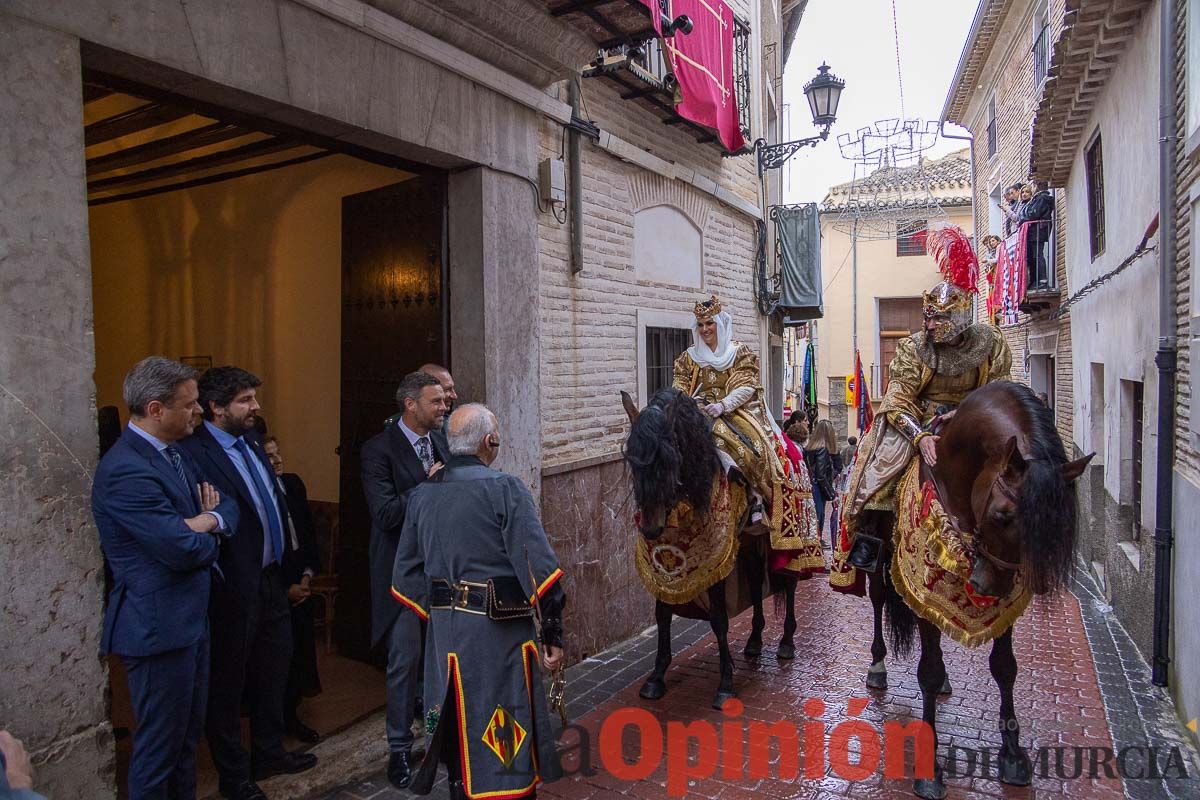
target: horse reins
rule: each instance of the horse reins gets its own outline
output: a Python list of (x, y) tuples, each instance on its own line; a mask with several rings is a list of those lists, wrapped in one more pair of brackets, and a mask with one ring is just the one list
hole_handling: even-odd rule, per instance
[[(979, 521), (985, 518), (992, 504), (993, 497), (997, 491), (1015, 505), (1018, 501), (1018, 495), (1003, 479), (1003, 472), (997, 471), (990, 484), (980, 513), (976, 515), (977, 522), (973, 529), (966, 530), (955, 515), (947, 513), (947, 521), (951, 528), (961, 536), (969, 536), (973, 539), (977, 538)], [(1002, 559), (989, 552), (981, 543), (975, 543), (974, 550), (981, 556), (998, 568), (1016, 572), (1020, 570), (1023, 565)], [(943, 486), (931, 467), (929, 471), (940, 497), (947, 497)], [(1034, 457), (1028, 457), (1026, 461), (1039, 460)]]

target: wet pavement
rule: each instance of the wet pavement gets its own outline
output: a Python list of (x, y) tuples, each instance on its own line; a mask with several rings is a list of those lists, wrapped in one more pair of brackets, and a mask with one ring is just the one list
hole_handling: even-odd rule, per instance
[[(736, 703), (719, 712), (709, 707), (717, 680), (718, 652), (706, 624), (677, 619), (674, 632), (676, 656), (667, 677), (668, 695), (651, 703), (636, 694), (654, 661), (654, 635), (649, 631), (569, 669), (570, 716), (577, 726), (561, 735), (564, 768), (576, 773), (539, 789), (539, 797), (602, 800), (609, 798), (912, 798), (911, 753), (904, 771), (886, 755), (896, 751), (886, 725), (920, 720), (921, 699), (913, 657), (888, 657), (889, 689), (869, 691), (863, 681), (869, 662), (871, 614), (867, 600), (832, 593), (822, 579), (801, 582), (797, 594), (796, 660), (785, 663), (773, 657), (783, 620), (768, 607), (764, 656), (750, 661), (739, 653), (750, 629), (750, 611), (731, 622), (730, 641), (735, 653)], [(1093, 586), (1077, 581), (1071, 593), (1034, 603), (1016, 625), (1013, 646), (1020, 666), (1013, 695), (1023, 743), (1033, 760), (1035, 773), (1031, 787), (1006, 787), (996, 780), (999, 693), (988, 671), (989, 644), (970, 651), (944, 638), (942, 642), (953, 693), (939, 700), (939, 752), (944, 762), (950, 746), (956, 758), (947, 768), (947, 797), (968, 800), (991, 798), (1200, 798), (1196, 756), (1165, 692), (1151, 685), (1148, 668)], [(788, 722), (821, 758), (801, 758), (795, 766), (773, 746), (764, 752), (747, 746), (765, 726)], [(412, 797), (389, 786), (383, 774), (321, 796), (349, 800)], [(431, 797), (448, 798), (444, 778)], [(587, 749), (587, 764), (581, 764), (580, 749)]]

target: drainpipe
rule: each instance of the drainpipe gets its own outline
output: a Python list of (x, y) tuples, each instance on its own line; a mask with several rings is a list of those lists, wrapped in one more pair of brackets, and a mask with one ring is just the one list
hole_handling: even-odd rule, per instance
[[(979, 223), (977, 209), (976, 165), (975, 156), (975, 143), (973, 135), (954, 135), (945, 133), (944, 128), (946, 120), (942, 118), (939, 122), (939, 135), (947, 139), (964, 140), (969, 142), (970, 177), (971, 187), (972, 229), (972, 238), (975, 245), (976, 252), (978, 252), (978, 244), (982, 239), (979, 229)], [(977, 318), (978, 312), (974, 307), (977, 302), (975, 295), (972, 295), (972, 316)]]
[(979, 231), (979, 222), (977, 213), (976, 190), (976, 180), (975, 143), (973, 135), (954, 135), (945, 133), (944, 126), (946, 121), (943, 117), (939, 123), (939, 135), (946, 139), (963, 140), (969, 142), (972, 219), (973, 232), (972, 236), (977, 244), (981, 239)]
[[(577, 274), (583, 270), (582, 189), (580, 139), (581, 133), (573, 127), (567, 129), (567, 166), (569, 235), (570, 241), (570, 270), (572, 275)], [(580, 119), (580, 91), (579, 77), (575, 76), (568, 83), (568, 99), (573, 119)]]
[(1175, 159), (1176, 121), (1176, 17), (1174, 0), (1160, 0), (1159, 145), (1159, 303), (1160, 333), (1155, 361), (1158, 371), (1158, 404), (1155, 535), (1154, 608), (1152, 682), (1158, 686), (1167, 686), (1170, 648), (1173, 532), (1173, 466), (1175, 446), (1175, 419), (1177, 347), (1177, 319), (1175, 303), (1176, 235), (1176, 178)]

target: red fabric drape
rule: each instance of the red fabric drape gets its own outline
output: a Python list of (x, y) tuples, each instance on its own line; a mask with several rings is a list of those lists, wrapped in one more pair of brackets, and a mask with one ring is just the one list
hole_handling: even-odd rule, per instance
[[(719, 0), (667, 0), (668, 14), (671, 20), (685, 14), (692, 20), (694, 28), (690, 34), (679, 33), (663, 40), (664, 52), (679, 83), (682, 99), (676, 106), (677, 112), (685, 119), (716, 129), (723, 145), (729, 152), (741, 149), (745, 143), (740, 129), (737, 99), (734, 82), (734, 15), (728, 4)], [(659, 0), (641, 0), (650, 10), (655, 30), (662, 33)]]

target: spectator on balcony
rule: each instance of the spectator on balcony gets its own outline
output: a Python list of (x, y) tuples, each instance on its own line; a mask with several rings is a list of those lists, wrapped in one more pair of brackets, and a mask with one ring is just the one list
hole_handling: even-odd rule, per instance
[(1012, 234), (1017, 223), (1022, 189), (1024, 185), (1018, 181), (1009, 187), (1005, 194), (1003, 203), (997, 205), (1006, 216), (1004, 233), (1005, 239)]
[(1054, 209), (1054, 198), (1048, 190), (1046, 180), (1035, 180), (1030, 188), (1031, 197), (1022, 205), (1019, 215), (1019, 223), (1032, 223), (1027, 231), (1026, 250), (1026, 261), (1029, 278), (1028, 284), (1031, 289), (1044, 289), (1049, 287), (1049, 271), (1045, 244), (1049, 243)]

